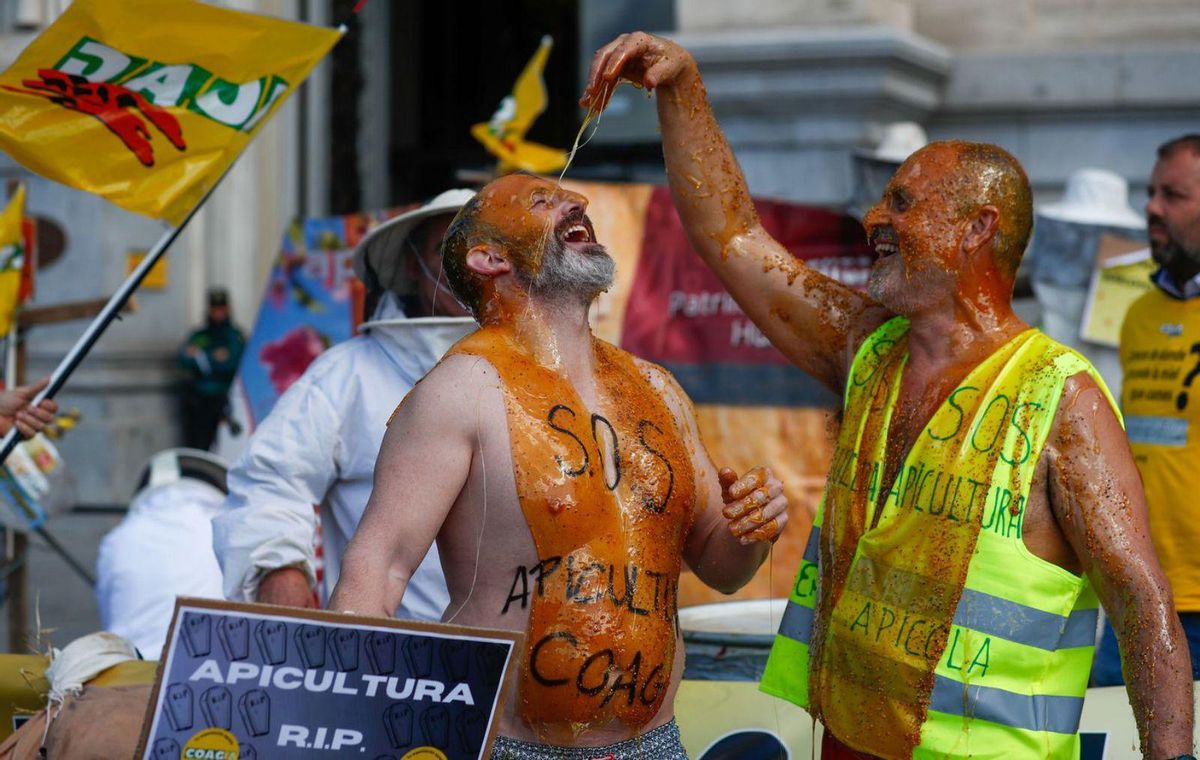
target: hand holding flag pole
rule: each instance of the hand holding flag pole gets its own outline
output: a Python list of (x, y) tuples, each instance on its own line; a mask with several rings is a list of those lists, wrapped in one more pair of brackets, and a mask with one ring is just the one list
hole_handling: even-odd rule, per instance
[[(112, 322), (118, 318), (122, 310), (153, 267), (162, 257), (228, 173), (228, 168), (178, 226), (168, 229), (109, 300), (52, 373), (47, 387), (37, 394), (31, 403), (35, 407), (44, 400), (55, 396)], [(0, 463), (4, 462), (20, 441), (20, 434), (14, 424), (0, 443)]]

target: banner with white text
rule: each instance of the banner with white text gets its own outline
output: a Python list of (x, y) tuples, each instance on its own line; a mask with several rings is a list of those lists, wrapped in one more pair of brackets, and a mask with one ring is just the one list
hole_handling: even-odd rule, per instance
[(148, 760), (176, 760), (181, 757), (220, 757), (244, 760), (341, 756), (441, 758), (445, 760), (479, 760), (488, 756), (507, 677), (521, 635), (515, 633), (198, 599), (179, 599), (162, 659), (138, 757)]

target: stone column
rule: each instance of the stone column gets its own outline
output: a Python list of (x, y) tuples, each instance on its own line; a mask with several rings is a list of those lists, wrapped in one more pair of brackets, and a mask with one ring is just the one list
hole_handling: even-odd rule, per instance
[(754, 194), (822, 205), (845, 205), (853, 190), (851, 151), (875, 143), (881, 126), (894, 121), (926, 122), (939, 105), (940, 91), (949, 70), (950, 56), (942, 47), (924, 38), (890, 26), (829, 26), (710, 32), (683, 31), (675, 38), (692, 52), (701, 68), (715, 112), (741, 164)]

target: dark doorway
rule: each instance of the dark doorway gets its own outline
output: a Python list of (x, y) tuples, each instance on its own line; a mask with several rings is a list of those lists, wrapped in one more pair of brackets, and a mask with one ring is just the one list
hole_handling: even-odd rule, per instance
[(392, 148), (389, 156), (392, 203), (400, 203), (426, 198), (456, 184), (456, 171), (463, 168), (489, 169), (495, 162), (469, 134), (471, 124), (488, 120), (546, 34), (552, 35), (555, 43), (544, 74), (550, 103), (527, 136), (532, 140), (561, 148), (572, 145), (582, 115), (578, 106), (578, 0), (507, 0), (501, 3), (480, 3), (457, 0), (395, 2), (392, 18)]

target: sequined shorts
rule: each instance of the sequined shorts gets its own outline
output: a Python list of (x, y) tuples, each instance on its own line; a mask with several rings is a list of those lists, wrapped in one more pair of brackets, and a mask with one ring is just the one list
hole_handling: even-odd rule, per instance
[(688, 760), (677, 726), (673, 721), (654, 729), (639, 737), (600, 747), (574, 748), (524, 742), (498, 736), (492, 749), (491, 760)]

